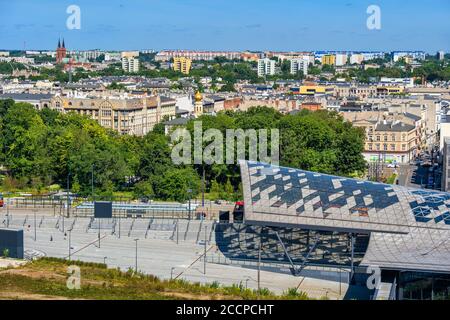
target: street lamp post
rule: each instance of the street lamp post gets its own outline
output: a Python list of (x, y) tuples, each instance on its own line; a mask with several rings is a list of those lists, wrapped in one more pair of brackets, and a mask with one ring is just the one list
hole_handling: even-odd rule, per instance
[(260, 292), (260, 277), (261, 255), (262, 244), (261, 240), (261, 236), (260, 234), (259, 241), (258, 258), (258, 263), (257, 280), (257, 284), (258, 292)]
[(37, 225), (36, 218), (36, 213), (37, 209), (32, 210), (34, 211), (34, 241), (37, 241), (37, 236), (36, 223)]
[(69, 195), (70, 191), (69, 192), (70, 188), (70, 174), (71, 176), (70, 170), (67, 176), (67, 217), (71, 216), (70, 215), (70, 199)]
[(176, 229), (176, 243), (179, 244), (179, 221), (177, 218)]
[(207, 231), (208, 227), (206, 225), (205, 227), (205, 232), (204, 249), (204, 273), (206, 276), (206, 254), (207, 248), (206, 250), (207, 246)]
[(100, 248), (101, 232), (101, 218), (99, 218), (98, 233), (98, 247)]
[(248, 276), (245, 281), (245, 287), (247, 290), (248, 286), (248, 282), (250, 279)]
[(94, 165), (92, 165), (91, 180), (91, 190), (93, 202), (94, 202)]
[(202, 208), (204, 208), (205, 200), (205, 171), (204, 164), (202, 164)]
[(188, 217), (189, 221), (191, 218), (191, 197), (192, 189), (189, 188), (187, 191), (189, 196), (189, 200)]
[(69, 262), (71, 259), (71, 231), (73, 230), (69, 230)]
[(137, 273), (138, 269), (138, 240), (140, 239), (134, 239), (135, 243), (136, 243), (135, 250), (135, 273)]

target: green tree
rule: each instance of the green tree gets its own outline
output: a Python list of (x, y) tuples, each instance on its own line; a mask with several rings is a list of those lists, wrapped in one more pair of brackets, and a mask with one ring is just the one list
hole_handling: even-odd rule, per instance
[(154, 193), (152, 183), (148, 181), (143, 180), (134, 185), (133, 194), (135, 198), (147, 198), (149, 199), (154, 197)]
[[(197, 173), (191, 168), (172, 168), (165, 172), (160, 179), (156, 182), (156, 186), (154, 190), (157, 197), (163, 199), (175, 201), (184, 202), (191, 197), (196, 197), (199, 193), (201, 184), (200, 179)], [(189, 193), (188, 190), (192, 190), (192, 193)]]

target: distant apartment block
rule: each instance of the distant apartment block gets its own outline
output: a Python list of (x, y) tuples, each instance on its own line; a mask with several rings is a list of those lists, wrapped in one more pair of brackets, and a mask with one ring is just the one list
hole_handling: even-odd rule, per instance
[(130, 73), (134, 73), (139, 71), (139, 61), (137, 57), (139, 56), (139, 52), (133, 51), (129, 52), (121, 52), (122, 69), (126, 72)]
[(293, 74), (297, 74), (300, 72), (304, 74), (302, 75), (307, 75), (308, 73), (308, 60), (300, 59), (292, 59), (290, 62), (290, 73)]
[(315, 58), (314, 53), (310, 52), (282, 52), (268, 51), (266, 52), (265, 53), (265, 57), (268, 58), (278, 58), (278, 60), (282, 61), (287, 60), (300, 59), (305, 60), (309, 63), (314, 64), (315, 62)]
[(350, 57), (350, 64), (362, 64), (362, 63), (364, 60), (364, 55), (362, 54), (352, 54)]
[(90, 50), (86, 51), (80, 51), (75, 54), (85, 60), (94, 60), (98, 58), (103, 54), (104, 54), (102, 51), (98, 50)]
[(266, 58), (264, 59), (259, 59), (258, 62), (257, 72), (259, 77), (263, 77), (266, 75), (274, 75), (275, 73), (275, 68), (276, 62), (273, 60)]
[(184, 57), (175, 57), (172, 65), (173, 70), (176, 71), (180, 72), (187, 75), (188, 74), (189, 74), (192, 64), (192, 60), (188, 58)]
[(396, 62), (403, 58), (415, 60), (424, 60), (426, 57), (426, 53), (422, 51), (393, 51), (392, 54), (393, 61)]
[(230, 60), (237, 59), (241, 59), (241, 52), (223, 51), (201, 51), (179, 50), (165, 50), (157, 53), (155, 59), (157, 61), (163, 61), (167, 62), (177, 57), (184, 57), (190, 59), (194, 61), (199, 60), (203, 60), (210, 61), (216, 59), (214, 58), (223, 57)]
[(245, 61), (252, 61), (257, 62), (261, 57), (262, 56), (258, 53), (248, 52), (242, 52), (241, 55), (241, 59)]
[(442, 60), (440, 61), (444, 60), (445, 56), (445, 52), (443, 51), (438, 51), (437, 56), (438, 60)]
[(344, 53), (340, 53), (335, 55), (335, 65), (338, 66), (343, 66), (347, 64), (348, 56), (348, 55)]
[(333, 65), (333, 67), (336, 63), (336, 57), (335, 55), (327, 54), (322, 56), (321, 61), (322, 65)]

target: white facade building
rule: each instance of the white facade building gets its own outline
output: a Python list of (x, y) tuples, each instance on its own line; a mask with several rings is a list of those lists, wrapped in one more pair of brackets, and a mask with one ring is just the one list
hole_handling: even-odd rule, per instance
[(308, 73), (308, 60), (300, 59), (292, 59), (290, 62), (290, 73), (292, 74), (296, 74), (300, 72), (301, 72), (305, 75), (309, 74)]
[(258, 62), (258, 67), (257, 72), (259, 77), (262, 77), (266, 75), (274, 75), (275, 73), (275, 66), (276, 62), (267, 58), (263, 59), (259, 59)]
[(121, 53), (122, 61), (122, 69), (126, 72), (138, 72), (139, 70), (139, 60), (136, 58), (139, 56), (139, 52), (135, 51), (131, 51), (129, 52), (123, 52)]
[(335, 55), (335, 65), (338, 66), (343, 66), (347, 64), (347, 58), (348, 58), (347, 54), (346, 54), (339, 53)]
[(139, 71), (139, 60), (133, 57), (123, 57), (122, 60), (122, 69), (126, 72), (134, 73)]
[(364, 60), (364, 55), (362, 54), (352, 54), (350, 57), (350, 64), (361, 64)]

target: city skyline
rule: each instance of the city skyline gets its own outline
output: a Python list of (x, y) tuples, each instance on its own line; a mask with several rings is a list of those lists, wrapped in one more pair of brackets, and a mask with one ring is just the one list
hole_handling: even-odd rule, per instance
[[(340, 51), (380, 51), (421, 50), (431, 53), (439, 50), (450, 51), (449, 32), (450, 23), (446, 16), (450, 8), (450, 2), (443, 0), (431, 0), (424, 8), (418, 0), (410, 1), (407, 6), (401, 7), (388, 1), (334, 1), (324, 0), (316, 3), (285, 0), (275, 3), (270, 1), (260, 2), (252, 0), (241, 2), (219, 0), (213, 2), (201, 0), (178, 1), (145, 1), (139, 0), (129, 3), (117, 0), (109, 1), (107, 5), (80, 0), (76, 2), (43, 0), (38, 3), (27, 0), (11, 2), (0, 0), (2, 16), (0, 46), (4, 50), (54, 50), (56, 46), (55, 39), (65, 38), (68, 50), (85, 50), (97, 48), (102, 50), (163, 49), (210, 50), (242, 51), (246, 50), (305, 51), (333, 50)], [(381, 30), (369, 30), (365, 24), (369, 14), (365, 13), (370, 4), (377, 4), (381, 10)], [(66, 10), (71, 4), (79, 5), (81, 12), (81, 29), (69, 30), (66, 26), (67, 15)]]

